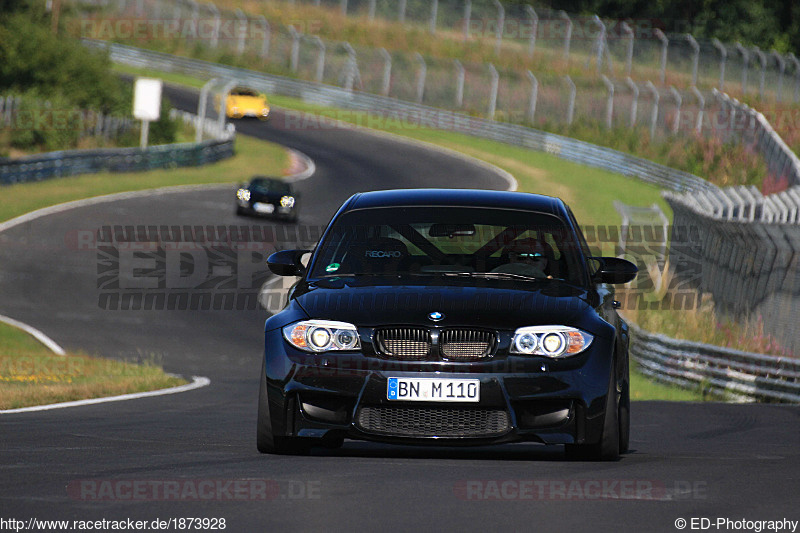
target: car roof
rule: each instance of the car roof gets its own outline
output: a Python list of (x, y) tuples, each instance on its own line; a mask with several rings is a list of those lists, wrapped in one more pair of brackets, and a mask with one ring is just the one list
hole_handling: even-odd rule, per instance
[(566, 205), (558, 198), (530, 193), (469, 189), (397, 189), (359, 193), (354, 195), (346, 205), (344, 210), (390, 207), (435, 206), (476, 207), (529, 210), (551, 214), (562, 217), (566, 217)]

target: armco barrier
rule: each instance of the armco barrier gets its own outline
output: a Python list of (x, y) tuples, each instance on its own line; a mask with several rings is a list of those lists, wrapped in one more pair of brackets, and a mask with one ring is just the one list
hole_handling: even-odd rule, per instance
[(765, 355), (670, 338), (663, 335), (651, 333), (632, 325), (631, 357), (639, 364), (640, 371), (653, 379), (687, 388), (700, 388), (729, 396), (742, 401), (764, 401), (800, 403), (800, 359)]
[[(213, 139), (198, 143), (186, 143), (151, 146), (144, 150), (137, 148), (123, 148), (59, 151), (11, 160), (0, 161), (0, 184), (5, 185), (104, 171), (125, 172), (202, 165), (230, 157), (234, 154), (234, 131), (233, 126), (219, 132), (215, 124), (208, 122), (204, 129)], [(180, 112), (174, 116), (183, 116)]]

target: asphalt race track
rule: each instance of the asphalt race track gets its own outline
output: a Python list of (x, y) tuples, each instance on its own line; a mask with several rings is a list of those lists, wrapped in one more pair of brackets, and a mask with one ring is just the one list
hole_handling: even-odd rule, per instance
[[(82, 207), (43, 217), (0, 233), (0, 312), (40, 329), (66, 348), (115, 358), (157, 360), (170, 372), (211, 378), (209, 387), (176, 395), (39, 412), (0, 415), (0, 520), (52, 519), (57, 520), (144, 520), (153, 531), (153, 521), (186, 518), (224, 519), (225, 530), (238, 532), (315, 530), (528, 531), (679, 531), (680, 518), (713, 531), (749, 531), (733, 522), (717, 527), (717, 517), (739, 521), (800, 520), (800, 406), (693, 404), (650, 402), (633, 403), (632, 452), (615, 463), (565, 462), (561, 448), (532, 445), (509, 445), (492, 448), (411, 448), (349, 441), (339, 450), (315, 449), (309, 457), (263, 456), (255, 448), (256, 402), (265, 311), (107, 310), (99, 307), (98, 296), (106, 287), (100, 273), (107, 257), (80, 240), (106, 225), (249, 225), (293, 235), (293, 225), (234, 216), (233, 186), (167, 193)], [(505, 189), (508, 182), (488, 169), (445, 154), (348, 129), (291, 128), (278, 111), (269, 122), (237, 122), (237, 131), (297, 148), (316, 161), (317, 174), (297, 185), (302, 194), (301, 227), (323, 226), (343, 200), (355, 191), (385, 188), (451, 186)], [(191, 109), (195, 96), (170, 91), (174, 105)], [(194, 529), (222, 528), (223, 523), (209, 520)], [(283, 249), (294, 245), (285, 240), (271, 243)], [(11, 529), (9, 522), (0, 522), (0, 530)]]

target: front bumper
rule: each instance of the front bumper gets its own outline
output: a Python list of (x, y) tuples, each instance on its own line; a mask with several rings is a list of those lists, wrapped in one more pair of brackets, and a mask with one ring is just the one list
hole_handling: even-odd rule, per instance
[[(358, 354), (307, 354), (288, 347), (278, 331), (267, 332), (265, 349), (267, 389), (273, 435), (316, 438), (335, 437), (405, 444), (477, 445), (523, 441), (531, 441), (549, 444), (590, 443), (599, 441), (602, 431), (613, 349), (613, 342), (598, 337), (587, 352), (559, 361), (533, 356), (501, 356), (486, 361), (465, 363), (392, 361)], [(431, 402), (406, 402), (386, 399), (389, 377), (441, 378), (467, 378), (480, 380), (480, 401), (471, 403)]]

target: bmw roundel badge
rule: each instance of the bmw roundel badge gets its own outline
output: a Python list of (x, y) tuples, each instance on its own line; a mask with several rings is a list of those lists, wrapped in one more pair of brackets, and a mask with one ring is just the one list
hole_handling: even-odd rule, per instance
[(440, 312), (436, 311), (428, 314), (428, 318), (433, 321), (436, 322), (441, 321), (444, 317), (444, 315)]

